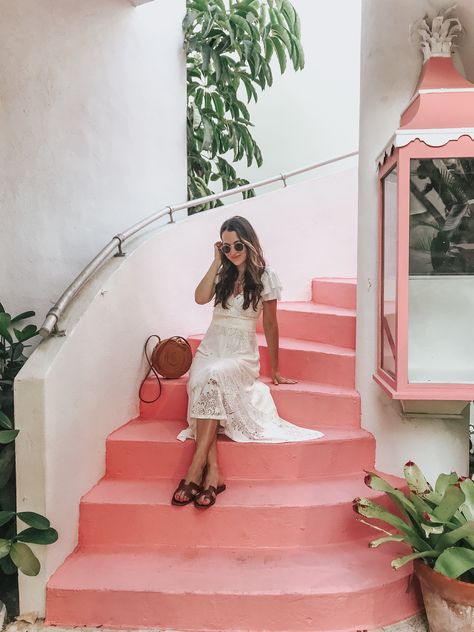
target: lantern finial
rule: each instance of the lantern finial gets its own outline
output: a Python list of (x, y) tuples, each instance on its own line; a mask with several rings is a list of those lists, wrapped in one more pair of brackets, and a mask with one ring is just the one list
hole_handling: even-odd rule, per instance
[(449, 15), (456, 5), (439, 12), (434, 16), (427, 15), (419, 22), (415, 23), (410, 26), (410, 33), (413, 38), (417, 38), (422, 50), (425, 62), (432, 57), (450, 57), (452, 53), (453, 39), (462, 34), (463, 28), (459, 19), (455, 17), (449, 17)]

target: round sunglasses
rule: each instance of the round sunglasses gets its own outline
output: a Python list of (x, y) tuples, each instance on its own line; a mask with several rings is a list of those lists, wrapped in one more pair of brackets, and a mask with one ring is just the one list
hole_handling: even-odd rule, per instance
[(234, 248), (236, 252), (241, 252), (244, 250), (245, 246), (242, 242), (238, 241), (231, 245), (225, 244), (221, 247), (221, 251), (225, 254), (229, 254), (231, 251), (232, 247)]

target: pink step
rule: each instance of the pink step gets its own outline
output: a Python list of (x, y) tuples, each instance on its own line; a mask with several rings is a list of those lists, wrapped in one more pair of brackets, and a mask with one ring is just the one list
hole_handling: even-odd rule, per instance
[(356, 303), (357, 283), (356, 279), (320, 278), (322, 279), (313, 279), (312, 284), (312, 302), (352, 309), (356, 309)]
[[(408, 551), (405, 547), (392, 546), (370, 551), (365, 539), (343, 544), (298, 548), (237, 549), (197, 547), (190, 541), (187, 547), (108, 546), (77, 549), (50, 578), (47, 589), (46, 625), (75, 626), (101, 626), (113, 628), (147, 628), (195, 631), (241, 632), (245, 630), (285, 632), (351, 632), (369, 630), (407, 618), (420, 610), (418, 595), (413, 588), (408, 592), (409, 565), (396, 572), (389, 567), (391, 559)], [(188, 519), (190, 512), (182, 512), (182, 520)]]
[[(355, 351), (347, 348), (312, 341), (302, 340), (280, 336), (279, 359), (281, 373), (285, 376), (291, 377), (298, 380), (311, 381), (353, 388), (355, 383)], [(264, 335), (258, 334), (258, 338), (260, 353), (260, 369), (262, 375), (270, 375), (270, 368), (268, 351)], [(193, 336), (188, 339), (194, 352), (199, 345), (204, 335)]]
[(179, 480), (121, 480), (104, 478), (81, 499), (79, 541), (81, 545), (116, 545), (131, 546), (137, 543), (148, 546), (185, 546), (192, 542), (195, 546), (238, 547), (267, 547), (314, 546), (322, 542), (328, 544), (377, 535), (369, 527), (356, 520), (352, 507), (353, 498), (366, 495), (386, 505), (385, 495), (368, 490), (363, 481), (364, 473), (360, 472), (349, 476), (310, 480), (280, 480), (228, 481), (228, 488), (219, 498), (212, 512), (203, 512), (190, 505), (182, 509), (171, 505), (170, 498)]
[[(328, 305), (320, 305), (313, 302), (286, 302), (278, 304), (278, 317), (279, 331), (281, 336), (313, 341), (355, 349), (356, 325), (356, 313), (354, 309), (350, 309)], [(263, 328), (262, 319), (259, 319), (257, 331), (262, 332)]]
[[(360, 471), (374, 467), (374, 438), (362, 428), (320, 428), (325, 436), (314, 441), (276, 444), (264, 443), (236, 443), (224, 437), (219, 437), (219, 452), (222, 472), (226, 479), (309, 479), (319, 476), (328, 477)], [(107, 476), (117, 478), (166, 479), (179, 480), (189, 465), (194, 451), (194, 441), (189, 440), (183, 443), (176, 439), (178, 432), (185, 426), (184, 422), (147, 419), (136, 419), (117, 429), (107, 438), (106, 469)]]
[[(312, 284), (312, 302), (281, 303), (279, 307), (280, 343), (280, 366), (282, 374), (300, 380), (296, 385), (269, 386), (280, 415), (298, 425), (320, 429), (326, 436), (311, 442), (276, 444), (235, 443), (220, 435), (218, 447), (222, 473), (229, 487), (211, 510), (172, 506), (169, 498), (191, 461), (195, 442), (180, 443), (175, 437), (184, 426), (187, 408), (186, 377), (163, 382), (163, 395), (155, 404), (140, 404), (141, 415), (108, 435), (106, 447), (106, 476), (80, 500), (79, 546), (54, 573), (47, 585), (46, 625), (157, 629), (203, 632), (211, 631), (246, 632), (364, 632), (400, 621), (420, 611), (419, 596), (415, 590), (407, 591), (410, 567), (392, 571), (390, 561), (408, 550), (398, 545), (370, 551), (366, 544), (377, 534), (359, 521), (352, 510), (352, 499), (363, 494), (386, 504), (387, 499), (364, 486), (362, 469), (374, 470), (374, 437), (360, 427), (360, 396), (354, 389), (356, 284), (354, 279), (315, 279)], [(258, 337), (263, 381), (269, 383), (268, 349), (260, 327)], [(154, 397), (157, 383), (150, 379), (145, 386), (145, 397)], [(204, 336), (190, 338), (194, 351)], [(402, 483), (392, 477), (396, 487)]]
[[(351, 388), (318, 383), (301, 381), (294, 385), (274, 385), (268, 377), (263, 377), (262, 381), (268, 384), (279, 413), (281, 417), (304, 427), (317, 428), (321, 425), (328, 427), (358, 427), (360, 423), (360, 396), (358, 392)], [(140, 403), (140, 413), (142, 418), (149, 418), (175, 420), (186, 420), (188, 402), (186, 388), (187, 376), (172, 380), (162, 380), (162, 394), (159, 400), (152, 404)], [(144, 399), (153, 399), (157, 392), (156, 379), (149, 379), (143, 389)]]

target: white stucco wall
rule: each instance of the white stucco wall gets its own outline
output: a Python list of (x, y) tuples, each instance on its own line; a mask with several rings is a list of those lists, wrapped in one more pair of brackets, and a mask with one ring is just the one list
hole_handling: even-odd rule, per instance
[(198, 306), (194, 301), (194, 289), (213, 261), (213, 247), (223, 221), (234, 214), (242, 214), (251, 221), (260, 237), (267, 261), (277, 270), (284, 287), (283, 300), (310, 300), (312, 276), (356, 277), (357, 173), (352, 170), (339, 175), (308, 181), (243, 202), (213, 210), (148, 233), (126, 247), (126, 258), (113, 258), (83, 290), (60, 324), (67, 332), (66, 338), (53, 337), (39, 345), (15, 380), (16, 426), (21, 430), (17, 439), (17, 488), (18, 510), (34, 510), (46, 515), (59, 533), (59, 541), (47, 547), (32, 546), (43, 564), (39, 577), (20, 576), (20, 606), (22, 612), (44, 612), (44, 588), (49, 577), (77, 542), (79, 499), (103, 476), (105, 463), (105, 439), (111, 431), (138, 414), (138, 386), (145, 372), (143, 345), (148, 335), (156, 333), (163, 337), (204, 332), (210, 322), (212, 305)]
[(37, 324), (70, 282), (112, 236), (166, 204), (184, 200), (186, 193), (185, 102), (185, 66), (182, 48), (181, 21), (185, 11), (185, 0), (160, 0), (134, 7), (129, 0), (41, 0), (17, 0), (1, 3), (0, 40), (0, 111), (2, 134), (0, 161), (2, 166), (0, 251), (2, 256), (0, 271), (0, 300), (9, 311), (37, 310)]
[[(274, 84), (261, 93), (257, 103), (251, 102), (249, 109), (255, 126), (251, 132), (262, 150), (264, 162), (260, 170), (253, 164), (249, 169), (243, 161), (239, 166), (239, 175), (253, 181), (296, 169), (304, 165), (318, 162), (357, 150), (359, 129), (360, 25), (361, 0), (291, 0), (301, 19), (302, 41), (305, 53), (305, 68), (295, 73), (290, 62), (285, 73), (281, 76), (278, 61), (274, 63), (273, 72)], [(325, 167), (321, 173), (340, 170), (356, 164), (356, 159), (349, 159), (346, 163)]]
[[(400, 415), (400, 404), (392, 401), (372, 379), (376, 363), (377, 301), (377, 249), (378, 213), (376, 158), (394, 131), (398, 128), (400, 115), (413, 93), (421, 70), (422, 56), (415, 46), (409, 43), (408, 30), (410, 23), (422, 18), (425, 12), (447, 7), (446, 3), (433, 0), (383, 0), (362, 0), (361, 96), (359, 179), (358, 328), (357, 335), (357, 385), (362, 397), (362, 422), (377, 438), (377, 465), (379, 469), (399, 474), (404, 462), (413, 458), (432, 478), (440, 471), (456, 470), (466, 474), (468, 466), (468, 429), (467, 418), (463, 421), (423, 419), (407, 420)], [(474, 63), (472, 57), (472, 48), (474, 40), (474, 9), (470, 0), (459, 0), (456, 12), (462, 20), (467, 32), (460, 44), (460, 54), (470, 80), (474, 82)]]

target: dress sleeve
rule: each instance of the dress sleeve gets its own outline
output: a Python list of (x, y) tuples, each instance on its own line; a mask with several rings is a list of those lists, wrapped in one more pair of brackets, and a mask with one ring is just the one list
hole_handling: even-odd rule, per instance
[(263, 301), (274, 300), (274, 299), (281, 300), (281, 291), (283, 288), (281, 284), (280, 280), (276, 273), (272, 268), (266, 267), (262, 277), (263, 289), (261, 297), (262, 297)]

